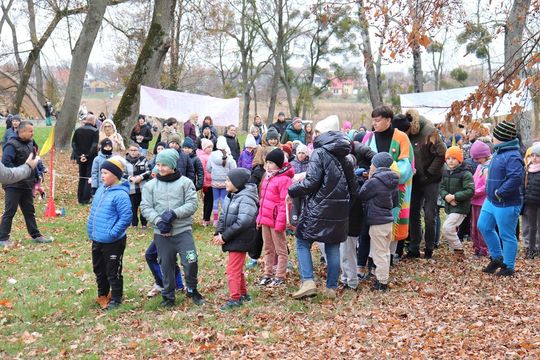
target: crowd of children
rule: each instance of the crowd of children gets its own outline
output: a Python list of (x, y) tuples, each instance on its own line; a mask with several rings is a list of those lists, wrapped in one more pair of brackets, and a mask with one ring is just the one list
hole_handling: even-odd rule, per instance
[[(297, 225), (302, 222), (300, 233), (324, 233), (323, 229), (309, 229), (309, 219), (320, 219), (323, 206), (314, 208), (318, 196), (327, 196), (324, 211), (339, 209), (336, 219), (326, 221), (340, 230), (328, 232), (326, 239), (297, 238), (297, 256), (307, 257), (313, 242), (318, 242), (328, 264), (327, 295), (335, 298), (334, 277), (339, 276), (343, 287), (354, 289), (363, 281), (373, 278), (373, 290), (385, 291), (389, 289), (390, 266), (397, 261), (396, 231), (402, 231), (405, 188), (404, 167), (397, 163), (393, 141), (387, 151), (381, 151), (369, 141), (370, 136), (382, 145), (384, 139), (368, 132), (352, 130), (352, 124), (315, 127), (315, 136), (327, 134), (311, 143), (300, 118), (296, 118), (287, 128), (286, 138), (296, 139), (280, 145), (278, 127), (263, 127), (258, 120), (251, 128), (236, 163), (225, 137), (203, 137), (197, 142), (173, 132), (156, 145), (156, 157), (149, 162), (137, 143), (130, 144), (124, 159), (112, 154), (116, 147), (108, 137), (101, 141), (99, 155), (94, 159), (91, 182), (94, 195), (87, 231), (92, 242), (92, 257), (98, 285), (98, 303), (104, 308), (115, 308), (122, 302), (122, 257), (126, 244), (126, 228), (151, 225), (155, 235), (144, 256), (156, 282), (147, 296), (163, 295), (162, 306), (170, 307), (175, 305), (176, 290), (185, 289), (186, 296), (199, 306), (205, 302), (198, 290), (198, 255), (193, 236), (193, 217), (198, 207), (198, 191), (203, 199), (202, 226), (215, 226), (213, 242), (229, 253), (226, 272), (230, 295), (222, 310), (237, 307), (250, 300), (243, 270), (248, 252), (252, 258), (249, 264), (256, 265), (262, 247), (263, 274), (257, 282), (259, 286), (280, 287), (286, 282), (290, 253), (286, 234), (298, 232)], [(464, 134), (459, 142), (454, 134), (444, 157), (445, 163), (439, 193), (446, 215), (440, 234), (458, 259), (465, 258), (463, 240), (457, 230), (469, 216), (474, 255), (478, 257), (490, 256), (490, 262), (482, 271), (503, 276), (514, 274), (517, 249), (516, 225), (521, 211), (527, 258), (533, 258), (539, 255), (540, 142), (529, 148), (524, 162), (520, 154), (515, 126), (507, 121), (494, 127), (493, 136), (475, 139)], [(316, 162), (322, 164), (321, 156), (336, 170), (344, 173), (348, 179), (332, 179), (332, 188), (321, 188), (323, 180), (310, 156), (313, 148), (318, 152)], [(301, 298), (317, 294), (312, 271), (301, 266), (302, 288), (292, 297)], [(408, 142), (406, 134), (392, 128), (394, 137)], [(414, 169), (412, 155), (403, 153), (408, 165)], [(343, 186), (346, 194), (341, 198), (332, 198)], [(349, 216), (340, 214), (343, 203)], [(410, 143), (401, 145), (403, 150), (412, 147)], [(183, 275), (177, 263), (177, 254), (183, 269)], [(339, 259), (336, 271), (336, 255)]]

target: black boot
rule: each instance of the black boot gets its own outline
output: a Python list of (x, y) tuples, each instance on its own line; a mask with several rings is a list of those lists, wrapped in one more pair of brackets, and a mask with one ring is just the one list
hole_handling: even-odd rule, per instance
[(505, 266), (500, 268), (499, 271), (494, 275), (499, 276), (510, 276), (514, 275), (514, 269), (508, 268), (505, 264)]
[(498, 268), (502, 268), (507, 266), (503, 263), (503, 259), (502, 257), (494, 259), (492, 257), (490, 262), (482, 271), (485, 273), (493, 274)]
[(373, 284), (371, 288), (372, 291), (379, 291), (384, 292), (388, 290), (388, 286), (387, 284), (383, 284), (376, 280)]
[(404, 259), (415, 259), (420, 258), (420, 252), (416, 251), (408, 251), (404, 257)]
[(424, 254), (424, 258), (427, 259), (432, 259), (433, 255), (433, 250), (431, 249), (425, 249)]
[(204, 304), (205, 302), (203, 296), (198, 292), (196, 288), (194, 289), (190, 289), (188, 288), (186, 292), (186, 296), (191, 299), (194, 304), (199, 305), (199, 306)]

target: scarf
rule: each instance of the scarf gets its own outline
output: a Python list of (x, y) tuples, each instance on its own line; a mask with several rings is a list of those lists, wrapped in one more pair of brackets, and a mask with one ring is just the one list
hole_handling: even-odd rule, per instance
[(540, 163), (538, 164), (534, 164), (530, 163), (528, 167), (528, 172), (533, 173), (535, 173), (540, 172)]
[(174, 173), (168, 175), (162, 176), (158, 173), (156, 177), (159, 181), (169, 182), (173, 182), (181, 178), (181, 173), (176, 169)]

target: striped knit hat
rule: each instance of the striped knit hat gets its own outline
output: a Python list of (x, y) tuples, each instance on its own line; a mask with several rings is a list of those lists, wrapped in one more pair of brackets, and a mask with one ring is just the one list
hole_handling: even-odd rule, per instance
[(105, 161), (101, 166), (101, 169), (105, 169), (109, 171), (114, 175), (120, 180), (122, 177), (125, 167), (124, 159), (122, 157), (118, 156), (113, 156)]
[(511, 141), (517, 137), (517, 133), (516, 126), (515, 124), (509, 122), (503, 121), (497, 125), (493, 131), (493, 136), (500, 141), (503, 142)]

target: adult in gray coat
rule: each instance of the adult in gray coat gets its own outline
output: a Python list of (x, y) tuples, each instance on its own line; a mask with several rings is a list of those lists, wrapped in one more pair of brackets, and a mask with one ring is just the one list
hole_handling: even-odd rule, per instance
[(35, 157), (31, 154), (23, 165), (13, 168), (9, 168), (0, 162), (0, 183), (6, 185), (12, 184), (27, 178), (31, 175), (32, 170), (36, 167), (39, 157)]

